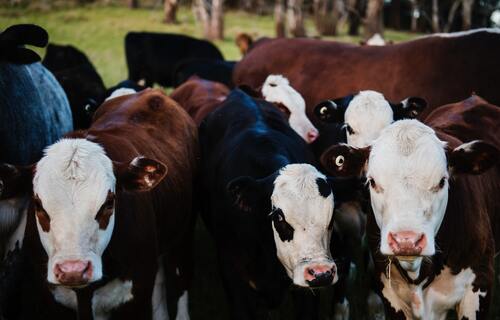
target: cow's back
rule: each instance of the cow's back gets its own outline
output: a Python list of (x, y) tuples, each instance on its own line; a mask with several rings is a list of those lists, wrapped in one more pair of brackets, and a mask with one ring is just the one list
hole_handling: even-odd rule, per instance
[(322, 100), (345, 96), (361, 90), (375, 90), (381, 92), (390, 100), (399, 101), (409, 96), (419, 96), (426, 99), (430, 106), (421, 116), (428, 114), (432, 108), (466, 98), (474, 91), (496, 105), (500, 103), (500, 95), (489, 79), (495, 78), (500, 66), (500, 61), (494, 57), (500, 56), (500, 33), (491, 31), (478, 31), (467, 35), (450, 37), (430, 36), (394, 45), (380, 47), (366, 46), (362, 47), (353, 45), (310, 39), (277, 39), (263, 42), (251, 50), (236, 67), (233, 76), (235, 85), (247, 84), (255, 88), (261, 85), (268, 74), (282, 74), (290, 80), (291, 85), (303, 94), (310, 115), (314, 106)]

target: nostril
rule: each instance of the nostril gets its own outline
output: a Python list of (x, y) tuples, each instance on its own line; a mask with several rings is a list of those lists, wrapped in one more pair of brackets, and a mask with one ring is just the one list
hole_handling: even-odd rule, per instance
[(315, 275), (315, 271), (311, 268), (310, 269), (309, 267), (308, 272), (311, 276), (314, 276)]

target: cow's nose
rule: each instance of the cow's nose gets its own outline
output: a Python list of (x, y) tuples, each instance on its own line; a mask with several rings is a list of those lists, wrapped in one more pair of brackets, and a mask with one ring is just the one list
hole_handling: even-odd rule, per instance
[(314, 142), (319, 136), (319, 132), (316, 130), (309, 130), (307, 134), (307, 142), (310, 143)]
[(321, 287), (331, 285), (333, 281), (336, 270), (335, 265), (313, 265), (315, 266), (306, 267), (304, 271), (304, 278), (310, 287)]
[(54, 273), (56, 278), (60, 284), (70, 286), (78, 286), (87, 284), (90, 280), (92, 276), (92, 265), (90, 261), (73, 260), (71, 261), (66, 261), (56, 264), (54, 268)]
[(388, 243), (390, 247), (395, 255), (411, 256), (415, 255), (419, 255), (425, 247), (427, 243), (426, 239), (425, 234), (421, 233), (417, 233), (412, 231), (403, 231), (399, 232), (394, 232), (396, 233), (389, 232), (388, 237)]

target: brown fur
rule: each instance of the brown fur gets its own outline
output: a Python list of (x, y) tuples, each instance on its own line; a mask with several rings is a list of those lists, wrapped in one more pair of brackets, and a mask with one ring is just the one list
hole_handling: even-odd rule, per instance
[(313, 107), (323, 100), (345, 96), (361, 90), (375, 90), (383, 93), (389, 101), (400, 101), (409, 96), (418, 96), (428, 100), (429, 106), (419, 118), (424, 118), (433, 108), (465, 98), (474, 91), (495, 104), (500, 105), (500, 92), (495, 82), (490, 80), (496, 78), (500, 69), (500, 35), (483, 32), (478, 32), (468, 36), (451, 38), (428, 37), (389, 46), (376, 47), (372, 46), (360, 46), (329, 41), (323, 41), (308, 39), (276, 39), (257, 42), (250, 52), (236, 65), (233, 76), (235, 85), (245, 84), (255, 88), (261, 85), (269, 74), (281, 74), (289, 79), (292, 86), (303, 95), (306, 102), (308, 115), (312, 116)]
[(243, 57), (247, 54), (254, 42), (252, 37), (249, 34), (245, 33), (240, 33), (235, 37), (235, 42), (239, 49)]

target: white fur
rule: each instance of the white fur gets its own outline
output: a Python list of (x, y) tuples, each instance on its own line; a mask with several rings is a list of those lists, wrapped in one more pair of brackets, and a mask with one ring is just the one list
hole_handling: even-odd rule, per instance
[(0, 249), (0, 252), (4, 252), (5, 254), (18, 248), (21, 248), (23, 243), (26, 224), (27, 213), (30, 197), (28, 196), (21, 196), (23, 197), (14, 198), (0, 201), (0, 234), (2, 237), (6, 237), (6, 243), (0, 243), (4, 248)]
[(177, 311), (176, 320), (188, 320), (190, 319), (188, 307), (188, 292), (184, 291), (180, 298), (179, 298), (177, 306)]
[(136, 93), (137, 92), (133, 89), (129, 88), (119, 88), (115, 90), (114, 90), (110, 96), (105, 99), (105, 101), (122, 96), (128, 95)]
[(152, 299), (153, 317), (154, 320), (167, 320), (169, 319), (168, 315), (168, 311), (166, 297), (166, 287), (164, 273), (164, 268), (161, 259), (159, 259), (159, 265), (155, 280), (154, 288), (153, 293)]
[[(448, 183), (441, 189), (435, 190), (442, 177), (448, 178), (447, 163), (443, 142), (439, 140), (432, 129), (416, 120), (402, 120), (396, 122), (383, 130), (379, 138), (373, 142), (367, 169), (367, 177), (375, 181), (377, 189), (370, 188), (371, 201), (376, 221), (381, 231), (381, 241), (380, 250), (382, 254), (390, 255), (394, 254), (387, 241), (389, 232), (411, 231), (426, 234), (427, 244), (420, 255), (433, 255), (435, 251), (434, 244), (434, 238), (440, 226), (445, 213), (448, 197)], [(407, 265), (408, 271), (417, 272), (419, 265)]]
[[(304, 269), (310, 265), (321, 264), (334, 266), (333, 260), (330, 253), (330, 240), (331, 232), (327, 228), (331, 220), (334, 207), (333, 193), (326, 198), (320, 195), (316, 181), (317, 177), (325, 180), (325, 176), (318, 171), (313, 166), (306, 164), (290, 164), (281, 169), (279, 174), (274, 183), (274, 188), (271, 198), (272, 206), (282, 210), (286, 220), (294, 229), (293, 241), (282, 241), (272, 224), (278, 257), (295, 285), (308, 286), (304, 278)], [(334, 283), (339, 279), (335, 274)]]
[(470, 319), (476, 319), (475, 314), (479, 309), (479, 296), (486, 296), (486, 292), (477, 291), (473, 293), (472, 284), (476, 276), (470, 268), (461, 270), (457, 275), (453, 275), (447, 265), (428, 287), (423, 288), (425, 281), (418, 285), (410, 284), (404, 280), (396, 267), (392, 264), (390, 280), (385, 274), (381, 274), (381, 280), (384, 286), (382, 292), (385, 297), (396, 311), (402, 311), (405, 315), (407, 319), (445, 319), (446, 315), (449, 310), (457, 309), (460, 320), (464, 315)]
[(91, 282), (99, 280), (102, 276), (102, 263), (101, 256), (108, 244), (114, 227), (114, 213), (111, 217), (106, 230), (99, 229), (98, 223), (95, 219), (97, 212), (106, 199), (109, 190), (115, 191), (115, 182), (112, 161), (107, 157), (103, 148), (97, 144), (84, 139), (64, 139), (46, 148), (44, 157), (38, 162), (35, 176), (33, 181), (34, 193), (41, 201), (43, 206), (50, 218), (50, 231), (44, 233), (37, 218), (37, 225), (41, 241), (48, 255), (48, 267), (47, 278), (50, 283), (58, 283), (53, 271), (56, 264), (69, 260), (91, 261), (93, 270)]
[[(115, 279), (98, 289), (93, 293), (92, 302), (92, 307), (95, 320), (103, 320), (108, 319), (112, 310), (133, 299), (132, 288), (133, 288), (133, 284), (131, 280), (123, 281), (119, 279)], [(77, 309), (77, 300), (76, 293), (71, 289), (59, 286), (57, 286), (52, 289), (52, 293), (56, 301), (69, 308), (75, 310)]]
[(353, 130), (354, 134), (347, 133), (347, 143), (352, 146), (357, 147), (365, 147), (371, 144), (379, 135), (382, 130), (394, 121), (393, 111), (389, 103), (381, 93), (368, 90), (370, 91), (362, 91), (353, 98), (345, 112), (345, 123), (349, 125)]
[(269, 75), (264, 82), (262, 89), (262, 93), (266, 101), (273, 103), (282, 103), (290, 112), (289, 124), (303, 139), (309, 142), (308, 133), (314, 133), (317, 137), (318, 131), (310, 121), (306, 115), (306, 105), (302, 96), (294, 88), (290, 86), (288, 79), (280, 75)]
[(384, 39), (379, 33), (376, 33), (366, 41), (366, 45), (371, 46), (384, 46), (386, 45), (386, 41)]
[(494, 23), (497, 28), (500, 27), (500, 10), (496, 10), (491, 14), (490, 19), (490, 21)]
[(495, 34), (500, 34), (500, 28), (479, 28), (477, 29), (473, 29), (465, 31), (456, 32), (448, 33), (437, 33), (427, 36), (423, 36), (426, 37), (434, 37), (451, 38), (468, 36), (476, 33), (485, 32)]

